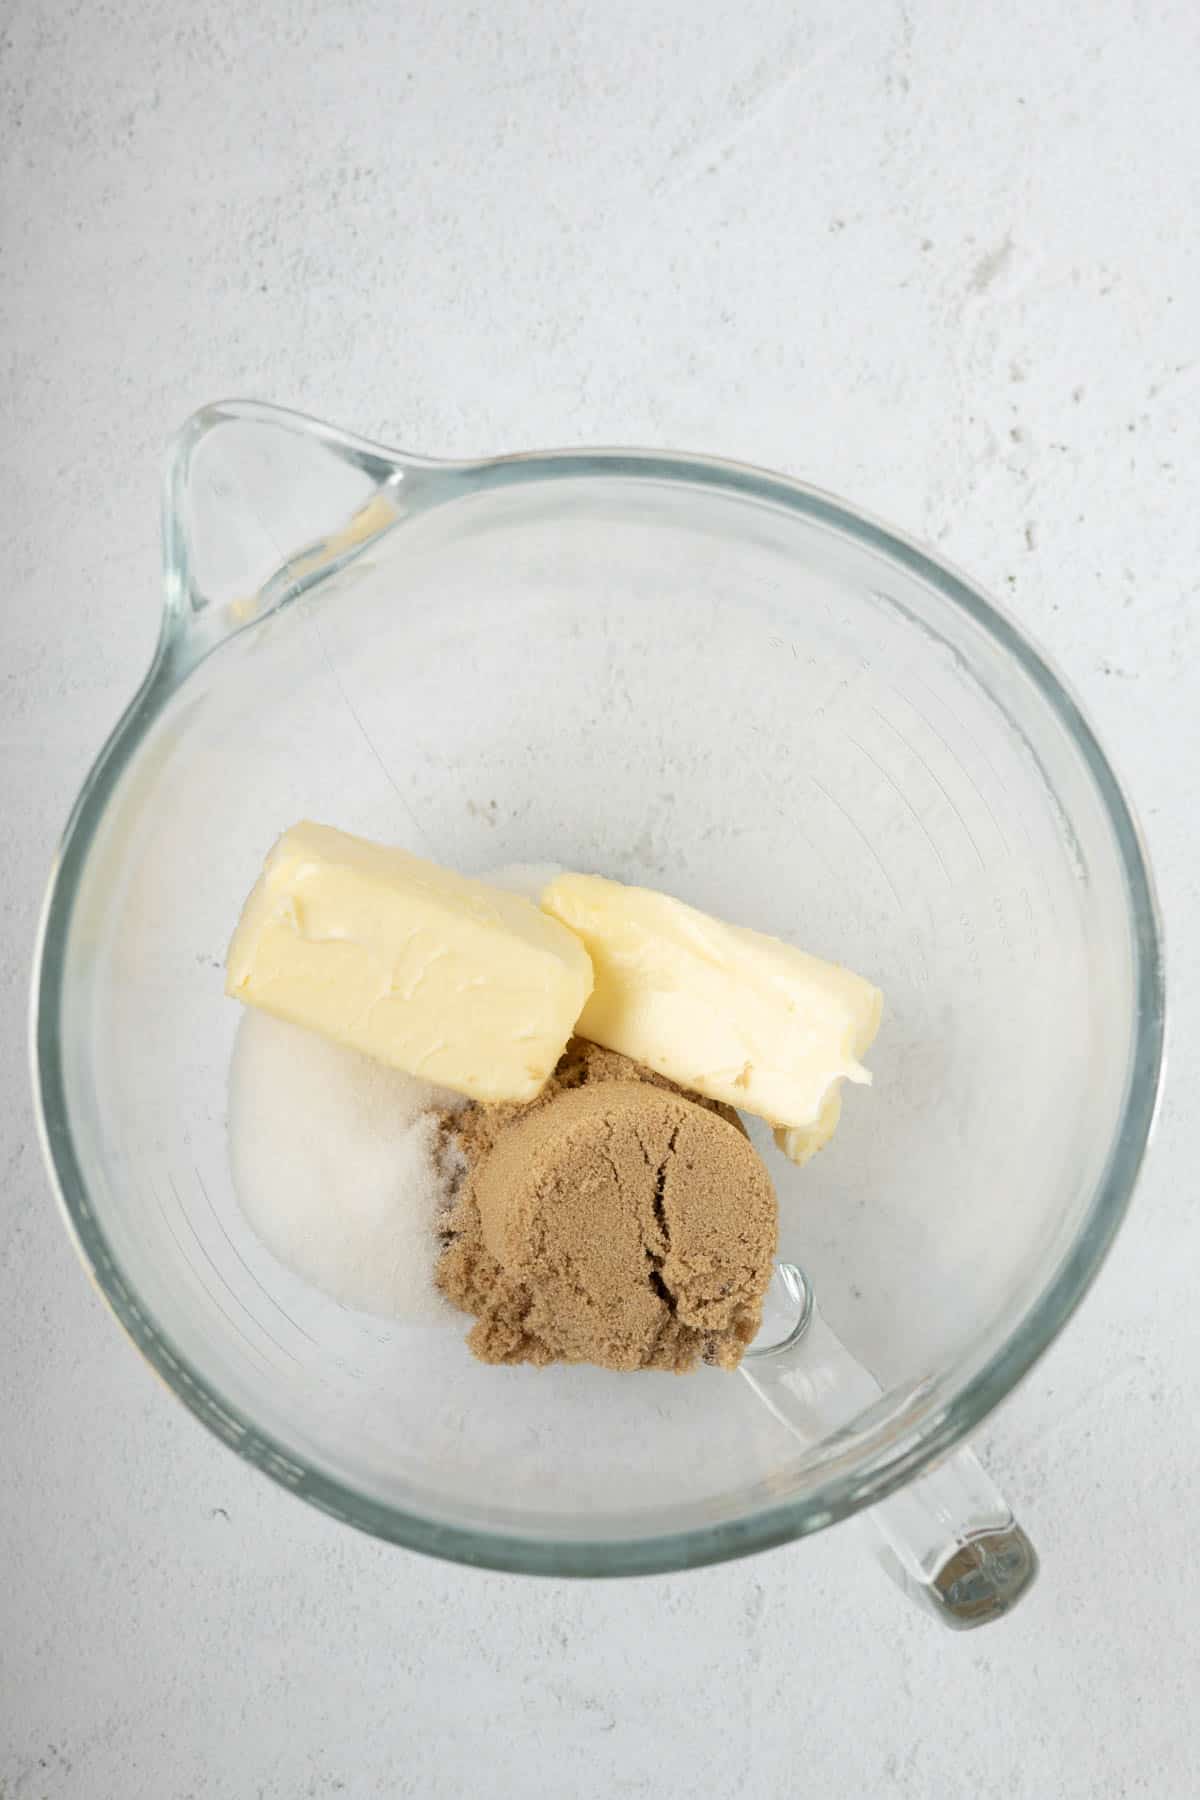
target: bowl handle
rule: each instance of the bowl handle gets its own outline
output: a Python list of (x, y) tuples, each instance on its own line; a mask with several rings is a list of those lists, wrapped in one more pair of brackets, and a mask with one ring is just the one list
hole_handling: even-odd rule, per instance
[(905, 1592), (954, 1630), (966, 1630), (995, 1621), (1010, 1612), (1035, 1581), (1039, 1565), (1036, 1550), (973, 1452), (962, 1446), (944, 1462), (878, 1504), (869, 1515), (882, 1539), (879, 1555), (885, 1569)]
[[(867, 1516), (880, 1539), (879, 1558), (892, 1579), (912, 1598), (954, 1630), (972, 1629), (1005, 1616), (1031, 1587), (1038, 1571), (1037, 1552), (973, 1453), (964, 1446), (876, 1504)], [(744, 1378), (779, 1421), (806, 1444), (815, 1444), (846, 1425), (882, 1398), (879, 1384), (845, 1347), (816, 1308), (810, 1283), (793, 1264), (778, 1267), (767, 1307), (781, 1317), (790, 1303), (793, 1319), (788, 1334), (751, 1349), (740, 1368)]]

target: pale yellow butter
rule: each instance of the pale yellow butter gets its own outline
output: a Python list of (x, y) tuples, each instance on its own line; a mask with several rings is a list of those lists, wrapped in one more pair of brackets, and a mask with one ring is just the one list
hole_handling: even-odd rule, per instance
[(303, 821), (286, 832), (274, 846), (238, 924), (227, 958), (226, 993), (414, 1075), (485, 1102), (531, 1099), (539, 1092), (562, 1052), (593, 984), (589, 957), (576, 936), (523, 897), (453, 873), (399, 849), (385, 847), (323, 825)]
[(841, 1082), (837, 1079), (828, 1091), (815, 1121), (805, 1126), (780, 1126), (775, 1128), (774, 1137), (777, 1145), (792, 1162), (802, 1166), (830, 1141), (840, 1121), (841, 1111)]
[(869, 981), (769, 936), (723, 923), (663, 894), (591, 876), (565, 874), (552, 881), (541, 896), (542, 908), (580, 937), (592, 961), (595, 984), (576, 1028), (583, 1037), (625, 1054), (698, 1093), (762, 1117), (774, 1126), (780, 1147), (799, 1163), (828, 1141), (838, 1121), (842, 1080), (869, 1084), (871, 1077), (860, 1061), (879, 1029), (883, 996)]

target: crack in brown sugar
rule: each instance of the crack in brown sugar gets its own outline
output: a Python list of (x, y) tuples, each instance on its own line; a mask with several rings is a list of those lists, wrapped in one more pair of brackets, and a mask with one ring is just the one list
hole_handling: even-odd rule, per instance
[(651, 1289), (667, 1308), (669, 1314), (674, 1315), (676, 1310), (676, 1300), (668, 1288), (660, 1272), (660, 1266), (656, 1263), (651, 1268), (648, 1275), (648, 1282)]
[(670, 1235), (666, 1218), (664, 1201), (667, 1170), (675, 1149), (679, 1134), (679, 1127), (675, 1125), (670, 1134), (665, 1153), (656, 1170), (653, 1200), (653, 1213), (662, 1235), (664, 1243), (669, 1247)]
[(661, 1249), (652, 1250), (649, 1245), (645, 1246), (647, 1257), (651, 1265), (648, 1275), (648, 1282), (652, 1290), (674, 1318), (677, 1308), (677, 1298), (671, 1291), (660, 1273), (670, 1249), (670, 1232), (665, 1210), (665, 1189), (668, 1166), (674, 1153), (679, 1131), (677, 1124), (671, 1131), (665, 1152), (656, 1169), (652, 1205), (653, 1216), (661, 1241)]

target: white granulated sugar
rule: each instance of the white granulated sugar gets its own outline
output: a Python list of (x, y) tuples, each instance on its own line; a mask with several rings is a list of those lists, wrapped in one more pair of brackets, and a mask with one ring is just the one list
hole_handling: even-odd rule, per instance
[(281, 1263), (347, 1307), (413, 1325), (461, 1321), (433, 1284), (438, 1251), (437, 1219), (448, 1198), (448, 1178), (435, 1164), (436, 1126), (431, 1110), (461, 1104), (457, 1096), (249, 1007), (240, 1022), (230, 1070), (228, 1129), (233, 1181), (247, 1222), (264, 1245)]

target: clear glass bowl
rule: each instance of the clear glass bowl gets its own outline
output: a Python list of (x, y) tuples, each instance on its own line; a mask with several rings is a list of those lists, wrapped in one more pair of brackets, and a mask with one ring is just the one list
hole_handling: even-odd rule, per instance
[[(886, 1495), (944, 1454), (1001, 1399), (1060, 1329), (1092, 1277), (1125, 1209), (1150, 1128), (1162, 1060), (1163, 992), (1157, 917), (1143, 850), (1119, 786), (1074, 700), (1010, 621), (968, 581), (842, 503), (773, 475), (716, 461), (622, 452), (528, 456), (460, 466), (423, 462), (266, 407), (207, 408), (182, 432), (168, 467), (166, 618), (152, 670), (93, 769), (71, 818), (50, 888), (35, 986), (35, 1059), (48, 1155), (78, 1246), (122, 1324), (179, 1397), (239, 1453), (322, 1509), (393, 1541), (469, 1562), (552, 1573), (617, 1574), (702, 1564), (801, 1536)], [(835, 1142), (804, 1171), (768, 1151), (781, 1198), (783, 1254), (805, 1266), (831, 1327), (877, 1375), (884, 1397), (806, 1446), (734, 1377), (487, 1368), (472, 1362), (457, 1331), (404, 1328), (340, 1310), (278, 1267), (244, 1227), (230, 1182), (225, 1139), (226, 1072), (239, 1009), (222, 997), (223, 952), (243, 899), (274, 836), (303, 815), (383, 838), (465, 871), (546, 859), (653, 886), (863, 971), (887, 996), (871, 1091), (849, 1090)]]

